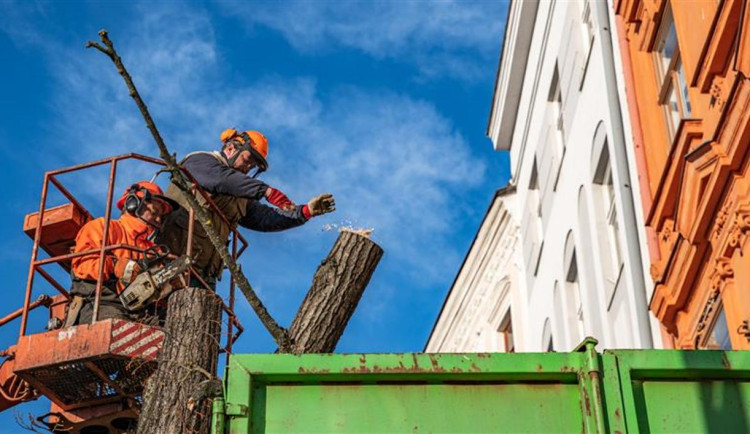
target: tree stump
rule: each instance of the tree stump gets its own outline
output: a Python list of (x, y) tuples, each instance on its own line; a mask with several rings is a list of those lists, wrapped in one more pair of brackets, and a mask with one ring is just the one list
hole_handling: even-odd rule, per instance
[(290, 328), (290, 334), (294, 353), (328, 353), (333, 352), (367, 285), (383, 253), (382, 249), (368, 237), (369, 233), (346, 230), (342, 230), (328, 257), (319, 266), (314, 276), (312, 284), (294, 319)]
[(148, 379), (143, 396), (143, 406), (139, 417), (137, 432), (142, 434), (165, 433), (208, 433), (210, 428), (211, 410), (211, 399), (204, 399), (208, 393), (204, 389), (215, 387), (218, 381), (215, 376), (216, 372), (220, 342), (222, 307), (221, 299), (213, 292), (197, 288), (186, 288), (175, 292), (169, 297), (167, 318), (164, 329), (166, 336), (158, 361), (157, 371)]

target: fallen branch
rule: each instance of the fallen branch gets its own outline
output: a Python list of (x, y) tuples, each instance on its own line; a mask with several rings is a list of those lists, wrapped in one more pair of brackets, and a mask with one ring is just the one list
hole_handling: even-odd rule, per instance
[(288, 331), (280, 326), (271, 316), (255, 292), (242, 271), (240, 265), (234, 260), (212, 224), (208, 213), (198, 202), (191, 192), (191, 184), (177, 163), (175, 155), (170, 154), (150, 114), (146, 105), (141, 98), (127, 70), (109, 38), (106, 30), (100, 30), (99, 35), (104, 46), (90, 41), (86, 44), (86, 48), (94, 48), (105, 54), (115, 65), (118, 72), (124, 80), (131, 96), (140, 110), (141, 114), (159, 149), (161, 158), (165, 161), (167, 170), (171, 175), (172, 182), (183, 192), (198, 221), (204, 229), (213, 245), (219, 253), (234, 280), (265, 327), (273, 337), (277, 344), (280, 352), (291, 352), (291, 345)]

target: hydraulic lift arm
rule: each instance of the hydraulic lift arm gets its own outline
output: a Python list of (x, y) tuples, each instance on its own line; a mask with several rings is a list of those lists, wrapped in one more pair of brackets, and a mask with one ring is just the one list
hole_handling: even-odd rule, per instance
[(39, 392), (34, 389), (24, 380), (17, 376), (14, 372), (14, 355), (15, 345), (0, 353), (6, 357), (0, 366), (0, 412), (24, 402), (34, 400), (39, 397)]

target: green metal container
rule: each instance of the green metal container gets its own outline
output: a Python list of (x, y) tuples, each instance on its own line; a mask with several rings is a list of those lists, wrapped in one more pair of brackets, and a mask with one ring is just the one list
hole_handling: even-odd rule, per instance
[(368, 432), (396, 433), (509, 432), (549, 433), (588, 432), (750, 432), (750, 352), (632, 350), (595, 352), (596, 340), (588, 339), (574, 353), (468, 354), (339, 354), (311, 355), (260, 354), (231, 356), (225, 375), (225, 398), (214, 401), (214, 433), (317, 432), (359, 433)]

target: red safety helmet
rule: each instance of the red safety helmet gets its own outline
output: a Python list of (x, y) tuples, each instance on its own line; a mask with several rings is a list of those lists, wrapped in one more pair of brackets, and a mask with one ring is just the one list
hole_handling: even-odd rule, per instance
[[(238, 132), (237, 129), (231, 128), (223, 131), (220, 137), (223, 145), (234, 142), (239, 151), (248, 150), (258, 163), (259, 173), (268, 169), (267, 157), (268, 155), (268, 139), (261, 133), (257, 131), (250, 131)], [(228, 162), (232, 166), (239, 153)]]
[(160, 200), (169, 206), (168, 212), (171, 212), (180, 206), (178, 203), (165, 195), (161, 189), (157, 184), (147, 181), (139, 181), (126, 189), (116, 204), (117, 208), (124, 212), (128, 212), (135, 215), (145, 201), (150, 201), (155, 199)]

